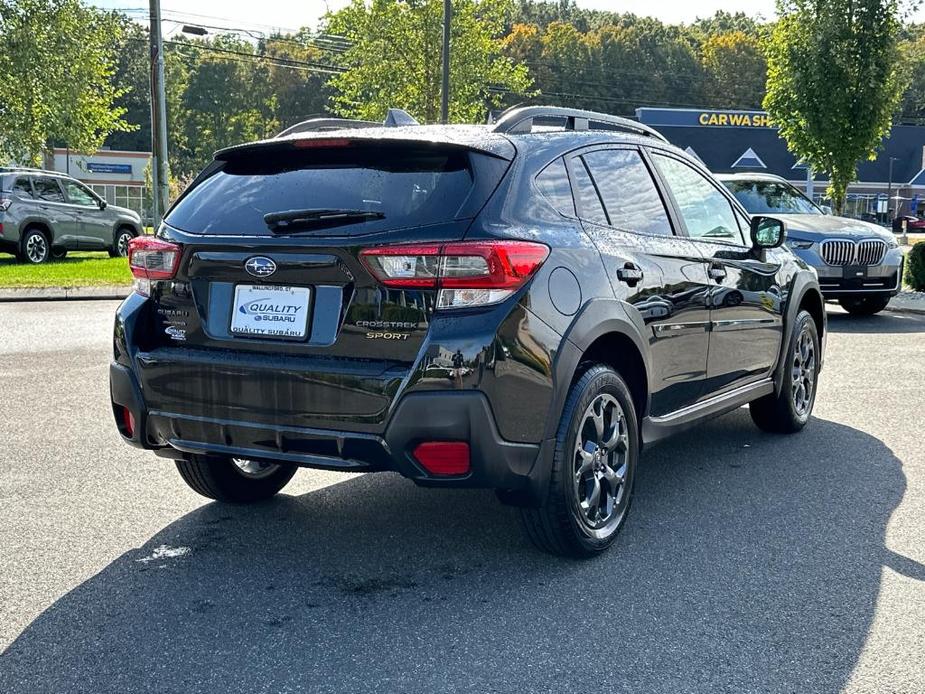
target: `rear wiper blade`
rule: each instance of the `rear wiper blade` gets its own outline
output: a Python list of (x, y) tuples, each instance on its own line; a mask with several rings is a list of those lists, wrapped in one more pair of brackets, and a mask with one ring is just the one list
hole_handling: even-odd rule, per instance
[(264, 221), (273, 233), (285, 233), (295, 227), (311, 227), (334, 226), (372, 220), (384, 219), (385, 215), (379, 211), (356, 209), (330, 208), (310, 208), (306, 209), (290, 210), (269, 213), (264, 216)]

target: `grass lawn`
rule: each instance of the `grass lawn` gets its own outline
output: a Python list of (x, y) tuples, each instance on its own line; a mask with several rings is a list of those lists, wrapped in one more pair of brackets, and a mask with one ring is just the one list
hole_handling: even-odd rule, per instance
[(118, 285), (131, 285), (132, 278), (125, 258), (110, 258), (106, 252), (70, 252), (64, 260), (53, 260), (41, 265), (18, 264), (12, 256), (0, 255), (0, 288), (39, 287), (64, 287)]

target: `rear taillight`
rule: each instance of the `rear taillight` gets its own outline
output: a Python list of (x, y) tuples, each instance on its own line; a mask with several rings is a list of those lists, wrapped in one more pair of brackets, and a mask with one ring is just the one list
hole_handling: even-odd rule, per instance
[(134, 287), (137, 292), (146, 296), (150, 293), (150, 281), (172, 279), (176, 274), (179, 265), (182, 249), (180, 245), (147, 236), (141, 236), (132, 239), (129, 243), (128, 250), (128, 259), (129, 267), (135, 280)]
[(549, 248), (542, 244), (524, 241), (473, 241), (444, 244), (417, 244), (379, 247), (363, 250), (360, 255), (374, 277), (386, 287), (401, 289), (439, 289), (437, 308), (462, 308), (496, 303), (505, 299), (522, 286), (536, 271), (548, 257)]

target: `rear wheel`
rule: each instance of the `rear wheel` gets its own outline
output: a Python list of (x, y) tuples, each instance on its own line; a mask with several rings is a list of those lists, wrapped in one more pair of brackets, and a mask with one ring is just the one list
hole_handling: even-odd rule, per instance
[(853, 315), (866, 316), (873, 315), (880, 312), (886, 308), (890, 300), (890, 296), (868, 295), (869, 296), (848, 297), (839, 299), (839, 304), (849, 313)]
[(295, 473), (297, 466), (276, 464), (237, 458), (197, 456), (192, 456), (188, 459), (175, 461), (177, 468), (181, 476), (190, 488), (202, 495), (215, 500), (236, 503), (247, 503), (267, 499), (279, 492), (289, 481)]
[(819, 368), (820, 345), (815, 321), (807, 311), (800, 311), (796, 319), (787, 353), (782, 382), (778, 393), (768, 395), (750, 403), (750, 414), (756, 425), (764, 431), (776, 433), (794, 433), (801, 430), (807, 422), (814, 406)]
[(598, 364), (589, 367), (572, 386), (560, 421), (548, 495), (542, 507), (521, 509), (528, 536), (540, 549), (557, 554), (579, 557), (593, 556), (610, 547), (625, 522), (631, 503), (639, 442), (637, 419), (629, 389), (619, 374), (607, 366)]
[(31, 264), (40, 264), (48, 261), (51, 256), (51, 247), (45, 235), (40, 231), (36, 229), (29, 229), (24, 232), (21, 242), (21, 252), (20, 256), (23, 262)]

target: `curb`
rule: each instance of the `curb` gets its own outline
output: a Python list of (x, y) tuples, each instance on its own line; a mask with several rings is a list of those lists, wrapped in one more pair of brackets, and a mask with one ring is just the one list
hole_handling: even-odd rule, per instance
[(921, 307), (899, 306), (888, 305), (885, 310), (890, 312), (912, 314), (921, 315), (925, 315), (925, 306)]
[(130, 286), (101, 286), (97, 287), (75, 287), (63, 288), (59, 287), (11, 288), (0, 288), (0, 303), (5, 302), (58, 301), (75, 300), (121, 300), (128, 296), (132, 291)]

